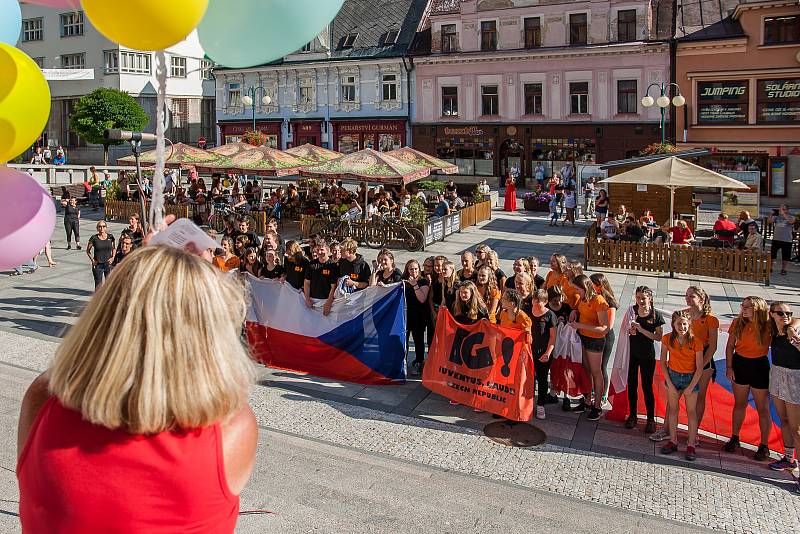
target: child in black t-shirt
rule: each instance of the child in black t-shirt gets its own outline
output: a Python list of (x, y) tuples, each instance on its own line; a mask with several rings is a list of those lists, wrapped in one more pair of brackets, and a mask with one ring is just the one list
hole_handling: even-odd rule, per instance
[(310, 308), (314, 307), (313, 299), (326, 299), (323, 309), (323, 315), (327, 316), (330, 312), (334, 297), (339, 275), (338, 266), (330, 260), (330, 250), (326, 242), (321, 241), (315, 244), (314, 249), (316, 259), (309, 264), (305, 275), (304, 290), (306, 305)]

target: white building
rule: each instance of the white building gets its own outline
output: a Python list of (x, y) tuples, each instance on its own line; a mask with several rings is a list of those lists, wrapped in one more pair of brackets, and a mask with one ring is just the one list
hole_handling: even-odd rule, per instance
[[(91, 24), (83, 12), (69, 12), (22, 3), (23, 30), (17, 46), (31, 57), (43, 68), (78, 69), (93, 69), (95, 79), (76, 81), (58, 80), (49, 82), (52, 98), (50, 120), (43, 134), (44, 140), (52, 146), (62, 145), (66, 149), (69, 163), (89, 163), (102, 161), (102, 145), (90, 145), (69, 130), (69, 116), (79, 98), (100, 87), (113, 88), (128, 92), (137, 100), (152, 118), (145, 131), (154, 132), (156, 103), (155, 53), (131, 50), (114, 43), (99, 33)], [(203, 136), (212, 144), (215, 138), (214, 82), (211, 71), (212, 63), (205, 58), (195, 31), (185, 40), (167, 50), (167, 105), (170, 112), (170, 128), (166, 135), (174, 142), (196, 143)], [(111, 160), (130, 151), (126, 146), (112, 147)]]

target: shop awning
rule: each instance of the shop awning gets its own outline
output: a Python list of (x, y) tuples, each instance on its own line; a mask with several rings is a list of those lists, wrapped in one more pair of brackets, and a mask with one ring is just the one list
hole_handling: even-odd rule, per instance
[(225, 172), (239, 174), (266, 176), (279, 176), (296, 175), (300, 168), (313, 163), (279, 150), (263, 146), (258, 147), (244, 143), (230, 143), (208, 150), (221, 159), (213, 165), (198, 165), (198, 169), (208, 172)]
[(344, 154), (314, 145), (306, 143), (302, 145), (285, 150), (284, 152), (300, 158), (304, 160), (316, 163), (320, 163), (338, 158)]
[(372, 149), (364, 149), (318, 165), (300, 168), (300, 175), (307, 178), (332, 179), (347, 181), (363, 181), (371, 183), (398, 184), (404, 185), (425, 177), (430, 174), (430, 169), (411, 164), (382, 152), (378, 152)]
[(442, 160), (409, 147), (403, 147), (386, 153), (408, 163), (419, 166), (428, 168), (433, 172), (438, 172), (444, 174), (454, 174), (458, 172), (458, 166), (449, 162)]
[[(181, 143), (176, 143), (165, 148), (166, 154), (165, 168), (184, 169), (203, 165), (207, 166), (221, 163), (221, 158), (214, 153), (185, 144)], [(141, 154), (140, 161), (141, 165), (146, 166), (150, 166), (155, 165), (155, 149)], [(135, 165), (135, 157), (131, 155), (117, 159), (117, 163), (123, 165)]]

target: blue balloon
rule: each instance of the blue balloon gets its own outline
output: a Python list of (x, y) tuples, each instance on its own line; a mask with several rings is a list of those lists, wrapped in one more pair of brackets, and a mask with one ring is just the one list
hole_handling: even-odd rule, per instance
[(248, 67), (270, 62), (298, 50), (318, 35), (333, 19), (339, 11), (344, 0), (210, 0), (206, 14), (198, 26), (198, 38), (207, 55), (218, 64), (230, 67)]
[(20, 5), (17, 0), (0, 0), (0, 42), (15, 46), (20, 37), (22, 22), (21, 10)]

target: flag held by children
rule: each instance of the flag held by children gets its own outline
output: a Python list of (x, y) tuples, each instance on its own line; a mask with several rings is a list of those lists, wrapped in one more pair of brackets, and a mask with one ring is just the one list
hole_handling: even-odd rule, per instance
[(445, 307), (440, 307), (435, 333), (423, 373), (423, 385), (430, 390), (454, 401), (517, 421), (529, 421), (533, 411), (534, 377), (530, 346), (527, 342), (527, 334), (524, 330), (496, 326), (487, 321), (480, 321), (473, 325), (462, 325), (457, 323)]
[(329, 316), (322, 315), (322, 301), (316, 301), (313, 309), (307, 308), (303, 294), (287, 284), (248, 277), (252, 298), (247, 324), (247, 336), (253, 358), (270, 367), (295, 371), (332, 379), (367, 384), (391, 384), (404, 383), (406, 376), (405, 361), (406, 347), (405, 302), (402, 284), (374, 287), (335, 298)]

